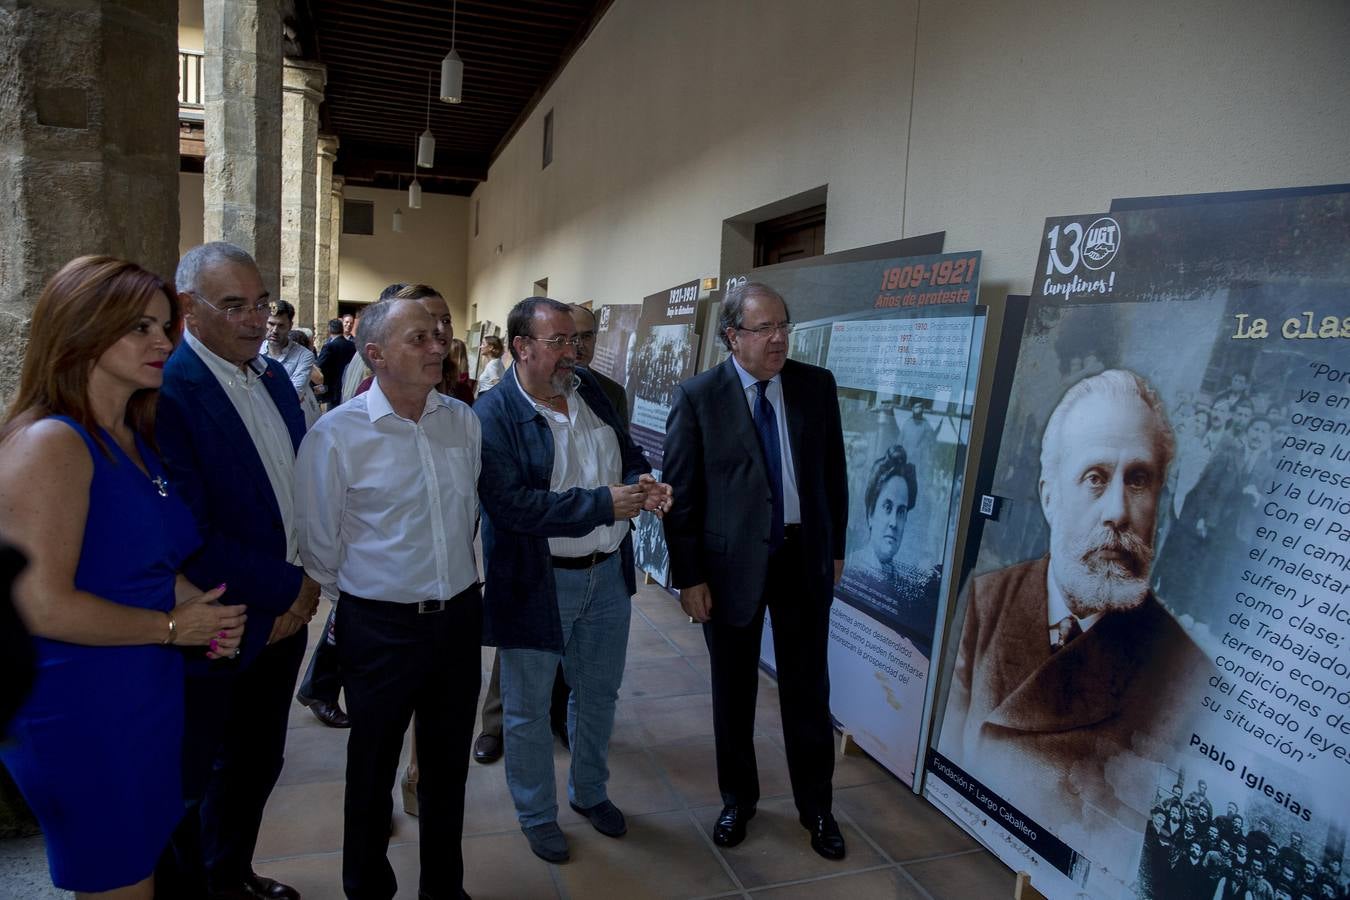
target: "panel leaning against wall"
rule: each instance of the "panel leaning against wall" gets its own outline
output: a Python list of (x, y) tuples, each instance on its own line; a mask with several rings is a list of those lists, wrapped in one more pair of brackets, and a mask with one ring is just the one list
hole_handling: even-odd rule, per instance
[(1350, 794), (1350, 214), (1350, 193), (1198, 203), (1047, 220), (993, 488), (1002, 497), (999, 521), (985, 523), (973, 578), (965, 584), (952, 627), (950, 687), (925, 782), (926, 795), (1050, 898), (1340, 897)]

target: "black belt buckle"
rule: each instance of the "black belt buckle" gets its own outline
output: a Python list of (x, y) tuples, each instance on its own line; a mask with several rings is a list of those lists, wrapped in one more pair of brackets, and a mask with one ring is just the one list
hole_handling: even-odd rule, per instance
[(418, 602), (416, 608), (418, 614), (436, 613), (443, 611), (446, 607), (447, 601), (439, 599), (431, 599)]
[(596, 551), (584, 556), (578, 557), (570, 557), (550, 556), (553, 567), (569, 570), (582, 570), (592, 568), (612, 556), (615, 551), (604, 552)]

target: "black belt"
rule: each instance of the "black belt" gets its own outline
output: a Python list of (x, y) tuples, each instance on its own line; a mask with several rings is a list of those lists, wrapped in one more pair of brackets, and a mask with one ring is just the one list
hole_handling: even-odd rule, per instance
[(375, 600), (354, 595), (344, 591), (340, 592), (339, 598), (340, 602), (354, 601), (359, 604), (377, 606), (382, 610), (406, 612), (411, 615), (437, 613), (446, 610), (455, 602), (477, 590), (479, 585), (475, 584), (449, 599), (429, 599), (417, 602), (399, 602)]
[(613, 555), (616, 551), (601, 552), (597, 551), (582, 557), (571, 557), (551, 556), (552, 567), (570, 570), (583, 570), (591, 568), (599, 564)]

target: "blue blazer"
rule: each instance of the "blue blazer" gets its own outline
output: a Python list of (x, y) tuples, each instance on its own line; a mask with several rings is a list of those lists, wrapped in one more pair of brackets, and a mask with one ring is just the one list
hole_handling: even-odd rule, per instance
[[(494, 389), (479, 396), (473, 407), (482, 424), (482, 460), (478, 490), (483, 514), (481, 527), (484, 555), (484, 642), (504, 648), (562, 651), (563, 643), (548, 537), (581, 537), (598, 526), (614, 524), (612, 500), (608, 486), (555, 493), (550, 491), (554, 444), (547, 421), (522, 397), (513, 365)], [(618, 437), (623, 483), (632, 484), (652, 470), (640, 448), (633, 443), (619, 415), (592, 374), (579, 367), (575, 370), (581, 382), (577, 394)], [(622, 566), (629, 595), (636, 593), (631, 533), (621, 543)]]
[[(249, 614), (238, 664), (247, 665), (265, 646), (275, 618), (290, 608), (300, 588), (304, 569), (286, 562), (286, 536), (279, 508), (263, 463), (245, 426), (219, 382), (186, 341), (181, 342), (166, 364), (157, 412), (156, 437), (172, 487), (186, 500), (204, 537), (203, 546), (183, 565), (183, 575), (205, 591), (223, 582), (229, 586), (220, 603), (247, 605)], [(294, 450), (298, 448), (305, 430), (303, 413), (287, 373), (277, 361), (265, 358), (268, 369), (260, 380), (285, 420)], [(218, 670), (229, 663), (212, 663), (194, 654), (189, 656), (189, 675)]]

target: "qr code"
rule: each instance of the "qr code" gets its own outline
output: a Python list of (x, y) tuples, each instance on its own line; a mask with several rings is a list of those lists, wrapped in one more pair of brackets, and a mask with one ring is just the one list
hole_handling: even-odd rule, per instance
[(995, 508), (995, 497), (991, 495), (981, 495), (979, 512), (985, 516), (992, 516)]

